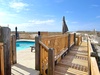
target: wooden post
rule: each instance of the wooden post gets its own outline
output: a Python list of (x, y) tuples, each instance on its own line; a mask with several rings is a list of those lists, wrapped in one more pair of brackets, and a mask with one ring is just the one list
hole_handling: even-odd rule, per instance
[(87, 44), (88, 56), (88, 75), (91, 75), (91, 64), (90, 51), (90, 42), (88, 38), (87, 40)]
[(82, 41), (82, 34), (81, 36), (81, 43)]
[(36, 70), (40, 70), (40, 47), (39, 43), (40, 39), (40, 36), (36, 36), (35, 39), (35, 68)]
[(77, 39), (77, 44), (79, 47), (79, 40), (80, 38), (78, 34)]
[(16, 40), (18, 35), (17, 32), (17, 27), (15, 27), (15, 30)]
[(13, 64), (16, 64), (17, 63), (17, 59), (16, 50), (16, 39), (15, 35), (12, 35), (12, 56)]
[(10, 53), (10, 36), (11, 32), (9, 28), (7, 27), (1, 27), (0, 29), (1, 33), (0, 38), (0, 42), (3, 42), (4, 43), (3, 47), (4, 55), (4, 75), (11, 75), (11, 66)]
[(68, 53), (70, 49), (70, 34), (68, 34)]
[(4, 54), (3, 47), (3, 43), (0, 43), (0, 75), (4, 75)]
[(41, 36), (48, 36), (48, 32), (42, 32), (38, 31), (38, 35)]
[(11, 35), (10, 46), (10, 56), (11, 58), (10, 57), (11, 62), (11, 66), (13, 63), (13, 61), (12, 58), (13, 60), (12, 55), (12, 50), (13, 52), (12, 46), (13, 48), (12, 41), (12, 37)]
[(74, 33), (74, 45), (76, 45), (76, 33)]
[(2, 75), (1, 72), (2, 72), (1, 69), (2, 69), (1, 64), (2, 66), (1, 61), (1, 56), (2, 58), (1, 54), (2, 50), (1, 52), (2, 49), (0, 44), (0, 75)]
[(38, 36), (40, 36), (40, 31), (38, 31)]
[(48, 54), (48, 75), (54, 75), (54, 63), (55, 65), (54, 60), (54, 49), (52, 48), (50, 48)]

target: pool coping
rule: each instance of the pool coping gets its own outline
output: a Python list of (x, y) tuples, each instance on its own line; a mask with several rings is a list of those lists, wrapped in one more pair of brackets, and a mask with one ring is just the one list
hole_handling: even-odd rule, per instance
[(19, 39), (15, 41), (31, 41), (35, 42), (35, 40), (27, 39)]

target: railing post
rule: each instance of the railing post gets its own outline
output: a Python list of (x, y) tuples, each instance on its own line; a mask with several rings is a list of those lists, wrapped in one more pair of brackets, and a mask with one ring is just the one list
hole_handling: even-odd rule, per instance
[(16, 64), (17, 62), (16, 49), (16, 39), (15, 35), (12, 35), (12, 60), (13, 64)]
[(38, 31), (38, 36), (40, 36), (40, 31)]
[(36, 36), (35, 39), (35, 68), (36, 70), (40, 70), (40, 47), (39, 43), (40, 39), (40, 36)]
[(80, 38), (78, 34), (77, 40), (77, 44), (79, 47)]
[(81, 43), (82, 41), (82, 34), (81, 36)]
[(4, 75), (11, 75), (11, 66), (10, 53), (10, 36), (11, 32), (10, 28), (6, 27), (1, 27), (0, 30), (1, 31), (0, 34), (1, 32), (0, 38), (0, 42), (3, 42), (4, 45), (3, 46), (4, 60)]
[(90, 51), (90, 41), (91, 40), (87, 39), (87, 44), (88, 56), (88, 74), (91, 75), (91, 64)]
[(13, 63), (13, 53), (12, 55), (13, 51), (13, 46), (12, 41), (12, 37), (11, 35), (10, 44), (10, 54), (11, 66)]
[(70, 34), (68, 34), (68, 53), (70, 49)]
[(54, 75), (54, 63), (55, 65), (54, 60), (54, 49), (52, 48), (50, 48), (48, 54), (48, 75)]
[(76, 33), (74, 33), (74, 45), (76, 45)]

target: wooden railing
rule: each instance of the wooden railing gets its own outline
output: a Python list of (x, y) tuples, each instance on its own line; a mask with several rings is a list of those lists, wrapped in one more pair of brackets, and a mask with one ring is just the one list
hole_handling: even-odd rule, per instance
[(46, 75), (47, 71), (48, 73), (48, 75), (54, 75), (54, 49), (52, 48), (47, 48), (49, 47), (45, 46), (45, 44), (44, 44), (40, 41), (39, 41), (41, 49), (40, 54), (40, 70), (41, 74)]
[(70, 35), (66, 34), (62, 35), (50, 36), (43, 36), (45, 37), (37, 36), (35, 39), (35, 47), (36, 45), (35, 49), (36, 53), (35, 51), (35, 60), (36, 58), (35, 62), (35, 66), (36, 70), (39, 70), (40, 72), (40, 74), (44, 75), (48, 75), (46, 74), (50, 75), (54, 75), (54, 70), (55, 64), (57, 64), (61, 59), (66, 52), (67, 54), (67, 51), (71, 49), (68, 49), (74, 45), (76, 40), (75, 41), (76, 35), (75, 37), (74, 33), (72, 34), (68, 34)]
[[(53, 64), (54, 66), (55, 62), (49, 63), (52, 61), (58, 61), (56, 60), (62, 56), (60, 55), (66, 51), (66, 48), (68, 48), (68, 41), (67, 43), (68, 39), (68, 36), (66, 35), (62, 35), (58, 36), (55, 36), (41, 37), (41, 41), (37, 41), (40, 43), (38, 43), (40, 48), (39, 52), (40, 50), (40, 70), (41, 74), (46, 75), (46, 71), (48, 71), (49, 75), (54, 75), (49, 73), (52, 73), (55, 71), (51, 72), (49, 70), (49, 69), (52, 70), (48, 67), (51, 67), (50, 64)], [(50, 49), (52, 51), (50, 54)], [(53, 67), (52, 71), (54, 69)], [(39, 38), (38, 36), (37, 38)], [(54, 57), (51, 57), (52, 56)], [(52, 59), (54, 60), (51, 60)]]
[(3, 43), (0, 43), (0, 75), (4, 75), (4, 52), (3, 47)]
[(92, 57), (91, 54), (93, 51), (90, 40), (88, 38), (88, 43), (87, 41), (88, 47), (88, 60), (89, 64), (88, 62), (89, 67), (88, 65), (89, 69), (89, 75), (100, 75), (100, 74), (97, 62), (95, 57)]

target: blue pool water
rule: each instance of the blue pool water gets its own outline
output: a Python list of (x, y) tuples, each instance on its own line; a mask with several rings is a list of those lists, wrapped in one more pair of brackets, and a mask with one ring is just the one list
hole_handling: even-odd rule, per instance
[(33, 41), (17, 41), (16, 43), (16, 47), (17, 51), (24, 50), (28, 48), (30, 48), (30, 46), (34, 46), (35, 44), (35, 42)]

